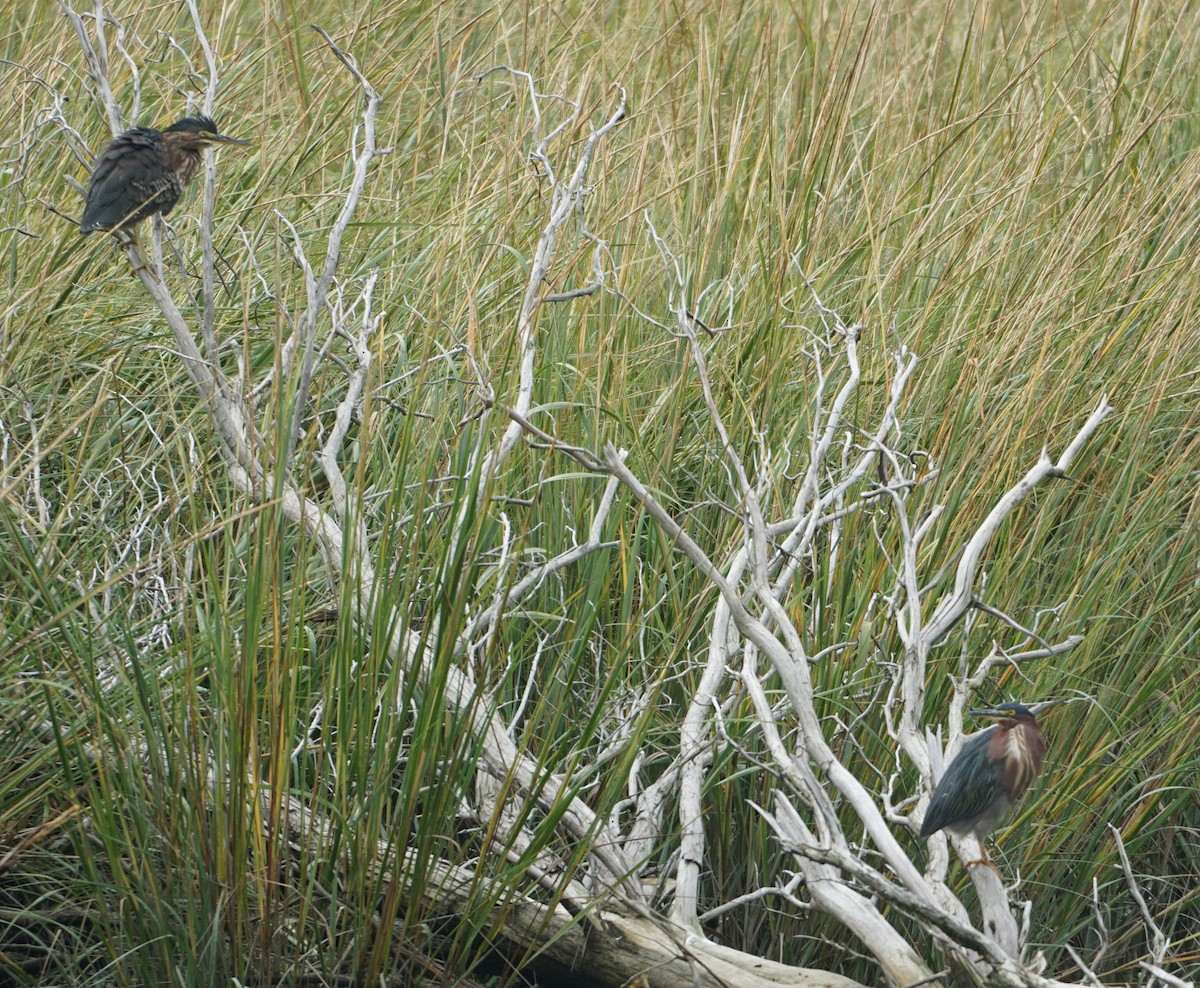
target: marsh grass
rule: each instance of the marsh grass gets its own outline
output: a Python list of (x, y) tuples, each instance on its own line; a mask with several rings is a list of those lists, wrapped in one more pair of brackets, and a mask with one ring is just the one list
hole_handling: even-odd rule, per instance
[[(646, 312), (665, 312), (668, 283), (643, 221), (644, 209), (676, 250), (704, 321), (732, 328), (710, 344), (715, 391), (744, 455), (760, 441), (800, 459), (812, 410), (807, 334), (821, 331), (806, 279), (829, 306), (865, 325), (865, 381), (850, 416), (865, 425), (885, 399), (888, 352), (903, 342), (923, 360), (904, 412), (907, 441), (943, 468), (916, 504), (948, 506), (922, 558), (932, 579), (1006, 486), (1080, 422), (1104, 391), (1119, 410), (1072, 478), (1042, 491), (1007, 523), (988, 558), (987, 600), (1022, 621), (1053, 605), (1052, 636), (1087, 635), (1069, 657), (1000, 674), (988, 697), (1094, 696), (1050, 717), (1047, 781), (999, 840), (998, 861), (1035, 899), (1033, 927), (1060, 975), (1072, 972), (1063, 944), (1094, 953), (1092, 882), (1113, 941), (1099, 971), (1123, 979), (1146, 945), (1104, 824), (1119, 826), (1154, 914), (1183, 959), (1200, 957), (1197, 648), (1200, 429), (1197, 246), (1197, 10), (1157, 0), (1125, 8), (1081, 1), (1062, 4), (771, 4), (355, 4), (321, 22), (384, 93), (380, 159), (343, 255), (343, 279), (378, 270), (387, 317), (353, 468), (377, 541), (381, 604), (401, 603), (428, 627), (434, 672), (420, 687), (355, 628), (352, 599), (273, 505), (250, 507), (231, 489), (167, 335), (116, 251), (42, 208), (79, 209), (66, 175), (83, 180), (47, 110), (55, 104), (94, 148), (104, 139), (67, 23), (51, 4), (6, 5), (0, 183), (0, 676), (0, 972), (16, 984), (259, 984), (306, 975), (449, 982), (493, 956), (495, 894), (483, 888), (453, 924), (423, 894), (428, 861), (486, 862), (496, 886), (528, 891), (522, 861), (488, 857), (494, 821), (461, 819), (477, 746), (436, 699), (472, 587), (502, 593), (495, 549), (503, 533), (524, 561), (589, 525), (599, 486), (550, 453), (521, 450), (486, 505), (472, 503), (469, 460), (504, 424), (483, 415), (459, 342), (478, 352), (502, 402), (515, 385), (513, 322), (545, 200), (528, 160), (529, 109), (510, 86), (472, 79), (504, 62), (598, 111), (613, 81), (628, 87), (633, 113), (598, 160), (587, 222), (607, 241), (620, 290)], [(623, 728), (630, 743), (580, 785), (601, 813), (621, 799), (633, 749), (664, 765), (703, 650), (713, 593), (641, 513), (624, 506), (606, 534), (618, 544), (551, 582), (470, 661), (522, 745), (552, 773), (584, 766)], [(347, 179), (357, 100), (294, 4), (231, 3), (213, 12), (207, 28), (225, 63), (217, 122), (257, 147), (219, 159), (220, 329), (250, 365), (267, 368), (298, 302), (281, 214), (318, 246)], [(572, 444), (627, 446), (631, 463), (716, 558), (741, 544), (725, 470), (680, 346), (603, 294), (543, 313), (535, 421)], [(747, 708), (726, 717), (744, 750), (722, 752), (709, 794), (709, 906), (761, 885), (785, 862), (746, 800), (767, 801)], [(795, 590), (815, 651), (844, 639), (887, 652), (900, 646), (870, 601), (889, 586), (889, 563), (868, 524), (849, 523), (833, 571), (818, 567)], [(837, 930), (790, 908), (751, 907), (721, 916), (711, 933), (743, 949), (872, 980), (873, 966), (837, 948)], [(173, 38), (190, 53), (188, 19), (173, 5), (117, 6), (142, 69), (144, 122), (175, 119), (194, 88)], [(884, 673), (846, 651), (813, 669), (832, 735), (878, 700)], [(931, 672), (928, 717), (936, 722), (959, 662), (1008, 634), (985, 615), (967, 640), (953, 634)], [(334, 821), (327, 856), (312, 857), (279, 826), (285, 793)], [(847, 759), (867, 778), (895, 757), (880, 721), (870, 720)], [(555, 267), (555, 289), (586, 280), (591, 252), (582, 244)], [(185, 266), (194, 255), (194, 192), (173, 217)], [(314, 394), (310, 442), (339, 395), (332, 376)], [(117, 93), (131, 98), (129, 71), (117, 64)], [(461, 515), (468, 538), (450, 539), (447, 527)]]

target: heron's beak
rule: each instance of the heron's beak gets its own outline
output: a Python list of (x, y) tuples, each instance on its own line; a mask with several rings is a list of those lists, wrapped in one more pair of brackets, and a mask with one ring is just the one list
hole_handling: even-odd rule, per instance
[(225, 135), (209, 133), (204, 135), (205, 141), (211, 143), (219, 143), (246, 146), (251, 146), (251, 141), (240, 139)]
[(971, 716), (982, 717), (996, 720), (1003, 719), (1012, 719), (1014, 715), (1012, 711), (987, 708), (989, 709), (973, 709), (966, 712)]

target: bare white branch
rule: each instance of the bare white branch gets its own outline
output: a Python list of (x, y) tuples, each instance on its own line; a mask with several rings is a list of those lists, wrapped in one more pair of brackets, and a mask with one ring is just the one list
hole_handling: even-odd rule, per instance
[[(1139, 888), (1119, 829), (1110, 823), (1107, 825), (1121, 860), (1122, 868), (1130, 894), (1138, 907), (1146, 930), (1152, 965), (1156, 978), (1171, 944), (1169, 940), (1155, 921)], [(1167, 983), (1182, 984), (1177, 978)]]
[[(517, 400), (512, 404), (512, 414), (527, 419), (532, 403), (537, 348), (536, 315), (543, 301), (543, 289), (553, 262), (560, 233), (571, 217), (582, 211), (587, 191), (586, 179), (598, 145), (625, 117), (626, 95), (624, 89), (619, 87), (616, 105), (599, 127), (594, 127), (580, 149), (574, 170), (564, 182), (557, 179), (547, 154), (548, 145), (576, 120), (578, 105), (560, 97), (545, 97), (538, 94), (528, 73), (502, 66), (487, 72), (506, 71), (527, 83), (535, 116), (535, 135), (538, 141), (532, 155), (544, 168), (551, 184), (551, 199), (549, 215), (535, 248), (517, 321), (517, 344), (520, 362)], [(481, 492), (499, 469), (524, 431), (520, 421), (510, 416), (510, 422), (496, 448), (487, 455), (480, 471)], [(543, 137), (539, 137), (541, 124), (540, 99), (555, 98), (571, 107), (571, 114)]]
[[(215, 254), (212, 236), (212, 226), (215, 213), (217, 178), (214, 153), (210, 151), (205, 155), (205, 177), (203, 203), (203, 220), (201, 224), (202, 288), (202, 308), (201, 329), (209, 361), (224, 389), (223, 380), (220, 376), (219, 347), (215, 329)], [(206, 115), (212, 118), (220, 77), (213, 50), (205, 32), (196, 0), (188, 0), (187, 4), (196, 38), (203, 52), (207, 72), (203, 106)]]
[(295, 338), (302, 354), (299, 380), (293, 400), (291, 428), (289, 434), (288, 458), (300, 437), (301, 427), (316, 361), (315, 341), (317, 324), (339, 263), (342, 239), (357, 209), (371, 162), (378, 155), (389, 153), (389, 149), (378, 149), (375, 138), (376, 115), (381, 101), (379, 94), (360, 71), (353, 57), (342, 51), (322, 27), (314, 25), (314, 29), (320, 34), (333, 54), (343, 63), (362, 89), (366, 100), (362, 116), (362, 142), (354, 161), (351, 180), (344, 197), (342, 207), (327, 236), (325, 259), (315, 285), (310, 289), (306, 308), (296, 320)]
[(954, 589), (939, 602), (921, 633), (921, 644), (927, 648), (937, 644), (963, 616), (973, 600), (976, 574), (982, 556), (1001, 524), (1036, 487), (1049, 478), (1063, 477), (1082, 448), (1113, 410), (1103, 396), (1098, 405), (1056, 462), (1044, 454), (1021, 479), (1000, 498), (965, 546), (956, 572)]

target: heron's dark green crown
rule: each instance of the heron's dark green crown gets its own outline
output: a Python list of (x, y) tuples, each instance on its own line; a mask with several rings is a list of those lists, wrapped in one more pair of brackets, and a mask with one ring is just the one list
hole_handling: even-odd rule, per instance
[(215, 134), (219, 133), (216, 125), (212, 118), (203, 115), (185, 117), (164, 129), (164, 133), (186, 131), (196, 133), (204, 133)]
[(1032, 721), (1036, 720), (1032, 711), (1024, 705), (1018, 702), (1005, 702), (990, 708), (973, 710), (969, 711), (970, 715), (989, 717), (994, 717), (1008, 715), (1014, 720), (1022, 721), (1027, 719)]
[(163, 141), (168, 150), (175, 149), (187, 152), (198, 153), (205, 148), (217, 144), (228, 144), (248, 146), (250, 142), (218, 133), (215, 122), (211, 118), (202, 115), (194, 117), (186, 117), (167, 127), (162, 133)]

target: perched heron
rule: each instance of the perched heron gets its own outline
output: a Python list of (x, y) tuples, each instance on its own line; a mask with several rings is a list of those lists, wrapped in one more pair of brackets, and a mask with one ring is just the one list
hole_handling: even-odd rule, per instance
[(249, 145), (250, 142), (219, 134), (213, 120), (207, 116), (184, 117), (162, 131), (144, 127), (133, 128), (114, 138), (99, 156), (93, 171), (80, 227), (84, 235), (94, 231), (127, 230), (155, 213), (169, 214), (200, 167), (203, 149), (215, 144)]
[(989, 709), (971, 710), (969, 714), (995, 720), (995, 725), (970, 737), (945, 771), (931, 799), (920, 833), (924, 839), (944, 828), (962, 838), (974, 833), (982, 847), (987, 836), (1021, 797), (1040, 771), (1046, 746), (1033, 711), (1019, 703), (1005, 703)]

